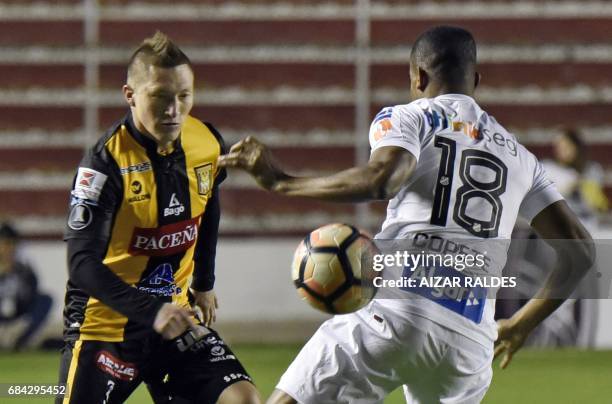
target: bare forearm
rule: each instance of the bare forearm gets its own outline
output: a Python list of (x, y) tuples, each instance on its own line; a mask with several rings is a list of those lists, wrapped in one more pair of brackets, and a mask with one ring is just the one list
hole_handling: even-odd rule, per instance
[(341, 202), (359, 202), (373, 200), (387, 200), (393, 197), (406, 182), (414, 169), (416, 162), (415, 156), (404, 148), (393, 146), (382, 147), (373, 151), (367, 164), (357, 167), (350, 168), (328, 176), (298, 178), (288, 175), (280, 167), (267, 147), (252, 137), (248, 137), (232, 146), (228, 154), (221, 156), (218, 162), (220, 167), (229, 167), (242, 169), (250, 173), (260, 185), (264, 188), (283, 195), (304, 197)]
[(389, 193), (385, 186), (385, 182), (378, 177), (375, 171), (366, 166), (362, 167), (357, 167), (345, 170), (332, 175), (319, 177), (293, 177), (288, 175), (284, 175), (276, 181), (270, 190), (284, 195), (291, 196), (305, 197), (340, 202), (361, 202), (365, 201), (385, 199), (389, 197)]
[(518, 311), (512, 316), (511, 321), (514, 325), (519, 326), (527, 333), (529, 333), (534, 329), (560, 306), (566, 299), (552, 299), (532, 298)]
[[(574, 258), (580, 255), (576, 252), (572, 253), (567, 250), (563, 252), (558, 252), (559, 257), (555, 267), (546, 280), (543, 286), (528, 303), (523, 306), (512, 318), (512, 321), (519, 325), (529, 332), (556, 310), (575, 290), (591, 265), (584, 262), (579, 262)], [(578, 240), (574, 243), (580, 243)]]

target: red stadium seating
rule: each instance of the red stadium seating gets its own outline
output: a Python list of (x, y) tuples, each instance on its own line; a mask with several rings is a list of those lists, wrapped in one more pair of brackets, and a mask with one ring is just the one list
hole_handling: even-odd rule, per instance
[[(542, 158), (551, 156), (550, 140), (564, 125), (578, 127), (587, 135), (590, 155), (609, 169), (612, 162), (612, 95), (612, 47), (609, 43), (612, 10), (599, 15), (576, 0), (555, 8), (549, 15), (515, 1), (495, 2), (497, 7), (487, 7), (488, 1), (470, 2), (477, 12), (467, 18), (445, 2), (393, 1), (372, 1), (369, 36), (372, 52), (369, 61), (370, 117), (355, 117), (360, 94), (356, 89), (358, 11), (353, 0), (308, 0), (279, 2), (275, 0), (203, 1), (190, 0), (170, 5), (160, 0), (144, 0), (136, 5), (126, 0), (101, 0), (92, 21), (82, 1), (72, 0), (50, 1), (0, 1), (0, 77), (0, 216), (13, 218), (30, 237), (59, 238), (68, 201), (68, 184), (84, 148), (102, 134), (106, 127), (126, 112), (120, 92), (130, 51), (146, 36), (161, 28), (183, 46), (194, 61), (198, 102), (193, 114), (216, 125), (230, 144), (245, 135), (257, 135), (268, 142), (292, 172), (323, 172), (350, 167), (361, 153), (367, 155), (367, 133), (356, 133), (356, 122), (367, 122), (382, 106), (408, 102), (409, 84), (408, 58), (411, 40), (420, 32), (433, 24), (448, 23), (468, 27), (478, 40), (484, 86), (479, 94), (482, 105)], [(252, 181), (233, 174), (224, 186), (222, 232), (226, 236), (267, 236), (303, 233), (330, 220), (360, 221), (373, 230), (384, 215), (384, 204), (373, 204), (368, 207), (285, 199), (257, 189)], [(99, 50), (97, 62), (87, 56), (95, 49)], [(45, 175), (61, 179), (45, 185)], [(612, 198), (612, 181), (605, 189)], [(85, 101), (93, 91), (98, 98)]]

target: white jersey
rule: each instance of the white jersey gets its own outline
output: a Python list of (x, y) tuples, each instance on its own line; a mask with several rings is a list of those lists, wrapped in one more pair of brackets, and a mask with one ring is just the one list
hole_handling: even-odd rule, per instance
[[(530, 222), (543, 208), (563, 198), (546, 176), (542, 166), (535, 156), (518, 143), (517, 139), (488, 114), (468, 95), (448, 94), (429, 99), (420, 99), (409, 104), (384, 108), (375, 118), (371, 126), (369, 138), (372, 152), (381, 147), (394, 146), (405, 148), (417, 158), (415, 172), (388, 205), (386, 218), (376, 239), (410, 239), (416, 233), (434, 234), (447, 239), (485, 240), (510, 238), (516, 219), (520, 215)], [(494, 299), (477, 299), (473, 304), (482, 306), (477, 311), (463, 312), (430, 299), (403, 299), (380, 301), (411, 313), (423, 316), (487, 345), (497, 338), (494, 318)], [(500, 243), (501, 249), (494, 256), (490, 275), (500, 275), (505, 262), (508, 243)]]

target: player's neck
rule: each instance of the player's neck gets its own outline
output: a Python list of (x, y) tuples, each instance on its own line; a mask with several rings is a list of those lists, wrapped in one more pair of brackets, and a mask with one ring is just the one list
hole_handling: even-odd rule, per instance
[(428, 89), (427, 94), (427, 98), (434, 98), (441, 95), (448, 94), (461, 94), (473, 97), (474, 91), (474, 86), (463, 83), (431, 83)]

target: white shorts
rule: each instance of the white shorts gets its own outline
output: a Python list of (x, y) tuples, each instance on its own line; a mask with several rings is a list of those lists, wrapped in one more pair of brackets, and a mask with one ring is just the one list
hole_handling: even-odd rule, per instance
[(336, 316), (324, 323), (306, 344), (281, 378), (276, 387), (303, 404), (370, 404), (381, 403), (390, 392), (403, 385), (408, 403), (480, 403), (491, 383), (493, 347), (486, 347), (462, 335), (447, 329), (425, 318), (405, 313), (398, 314), (384, 307), (384, 303), (375, 301), (359, 311), (351, 314)]

